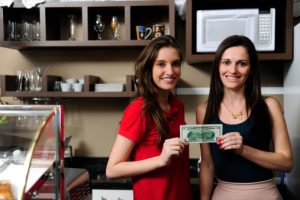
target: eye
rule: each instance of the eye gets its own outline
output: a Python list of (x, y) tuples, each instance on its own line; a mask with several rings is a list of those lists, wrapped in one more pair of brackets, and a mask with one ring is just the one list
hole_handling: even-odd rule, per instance
[(174, 61), (172, 64), (173, 67), (181, 67), (181, 63), (180, 60), (176, 60), (178, 61)]
[(246, 61), (241, 61), (240, 60), (239, 65), (243, 67), (248, 66), (248, 62)]
[(162, 68), (163, 67), (165, 66), (165, 63), (161, 61), (157, 62), (156, 61), (155, 65)]
[(222, 63), (224, 65), (229, 65), (230, 63), (230, 61), (228, 60), (222, 60), (221, 64)]

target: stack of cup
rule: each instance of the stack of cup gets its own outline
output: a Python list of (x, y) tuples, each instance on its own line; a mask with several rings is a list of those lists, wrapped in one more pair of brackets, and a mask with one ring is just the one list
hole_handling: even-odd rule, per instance
[(68, 92), (72, 91), (77, 92), (82, 92), (83, 88), (83, 84), (82, 81), (77, 82), (79, 81), (78, 80), (74, 78), (69, 78), (71, 79), (67, 79), (65, 83), (61, 83), (61, 88), (62, 92)]

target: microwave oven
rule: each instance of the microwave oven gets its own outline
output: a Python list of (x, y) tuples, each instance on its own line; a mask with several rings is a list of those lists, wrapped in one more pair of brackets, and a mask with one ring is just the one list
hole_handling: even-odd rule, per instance
[(196, 10), (196, 52), (215, 52), (218, 46), (222, 41), (222, 40), (231, 35), (243, 35), (248, 37), (253, 42), (255, 46), (257, 51), (275, 51), (275, 8), (265, 11), (261, 11), (255, 8), (253, 9), (236, 9), (214, 10)]

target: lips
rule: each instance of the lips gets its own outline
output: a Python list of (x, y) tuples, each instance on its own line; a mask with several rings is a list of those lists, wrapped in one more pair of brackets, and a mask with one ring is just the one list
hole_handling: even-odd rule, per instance
[(175, 81), (176, 79), (176, 77), (164, 77), (160, 78), (160, 79), (165, 81), (169, 83), (170, 81), (170, 83)]
[(240, 79), (240, 76), (239, 76), (225, 75), (226, 78), (230, 80), (236, 80)]

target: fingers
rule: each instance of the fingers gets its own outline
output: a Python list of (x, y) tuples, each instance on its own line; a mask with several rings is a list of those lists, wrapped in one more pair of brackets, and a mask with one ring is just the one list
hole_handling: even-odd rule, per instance
[(180, 155), (183, 151), (186, 145), (187, 145), (186, 141), (182, 140), (179, 138), (173, 138), (165, 140), (163, 148), (171, 155)]
[(180, 156), (184, 150), (184, 149), (187, 144), (187, 142), (178, 138), (173, 138), (169, 139), (166, 139), (163, 145), (163, 147), (162, 151), (160, 155), (160, 159), (161, 159), (162, 166), (166, 165), (169, 163), (170, 163), (171, 158), (175, 156)]
[(217, 145), (219, 145), (219, 149), (227, 150), (234, 149), (240, 149), (242, 147), (243, 143), (243, 139), (239, 132), (232, 132), (230, 133), (228, 133), (219, 137), (217, 141)]

